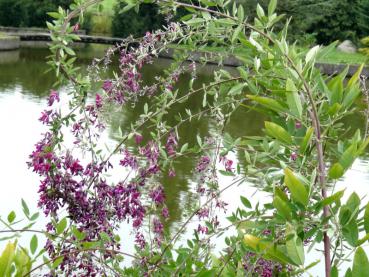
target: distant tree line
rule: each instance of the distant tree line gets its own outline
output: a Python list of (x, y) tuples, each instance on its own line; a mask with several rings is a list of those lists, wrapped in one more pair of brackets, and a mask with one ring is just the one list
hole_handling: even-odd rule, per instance
[[(349, 39), (357, 42), (362, 37), (369, 36), (369, 0), (279, 0), (277, 10), (278, 14), (284, 14), (291, 19), (289, 31), (289, 36), (292, 41), (296, 40), (302, 43), (313, 44), (311, 43), (327, 44), (333, 41)], [(45, 27), (45, 23), (49, 18), (46, 13), (55, 10), (60, 6), (66, 8), (73, 0), (0, 0), (0, 26), (31, 27)], [(115, 14), (112, 20), (112, 33), (114, 36), (125, 37), (131, 34), (134, 36), (142, 36), (146, 31), (150, 31), (161, 27), (165, 22), (164, 16), (152, 5), (142, 4), (138, 12), (132, 9), (125, 13), (120, 12), (124, 8), (124, 3), (119, 3), (115, 8)], [(255, 15), (255, 7), (257, 3), (266, 8), (270, 0), (234, 0), (238, 3), (242, 4), (249, 19), (252, 20)], [(177, 19), (186, 14), (186, 10), (179, 10), (178, 14), (173, 19)], [(85, 28), (90, 29), (87, 22)]]
[(48, 12), (57, 10), (59, 6), (64, 7), (68, 7), (72, 2), (72, 0), (0, 0), (0, 26), (27, 27), (46, 27), (45, 21), (51, 20), (47, 14)]
[[(278, 14), (285, 14), (287, 18), (291, 18), (289, 32), (291, 40), (297, 40), (303, 43), (312, 43), (327, 44), (333, 41), (349, 39), (355, 41), (364, 36), (369, 36), (369, 0), (279, 0), (277, 10)], [(122, 3), (116, 7), (116, 12), (113, 21), (113, 34), (117, 36), (125, 36), (130, 34), (137, 35), (141, 35), (147, 30), (151, 30), (161, 26), (165, 20), (152, 5), (141, 6), (138, 13), (132, 10), (127, 13), (121, 13)], [(240, 4), (244, 5), (245, 13), (249, 15), (250, 20), (254, 18), (256, 11), (255, 9), (257, 2), (266, 9), (270, 0), (235, 0)], [(182, 9), (177, 17), (178, 18), (186, 13)]]

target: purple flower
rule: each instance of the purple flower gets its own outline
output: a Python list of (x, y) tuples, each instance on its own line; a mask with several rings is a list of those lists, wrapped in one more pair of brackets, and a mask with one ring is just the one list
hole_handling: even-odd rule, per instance
[(290, 156), (290, 158), (293, 162), (294, 161), (297, 159), (298, 155), (296, 152), (292, 152)]
[(55, 101), (59, 102), (60, 100), (58, 92), (54, 90), (51, 90), (48, 100), (48, 106), (52, 106)]
[(135, 134), (135, 138), (134, 136), (135, 140), (136, 145), (137, 144), (141, 144), (142, 140), (143, 140), (143, 136), (139, 134)]
[(228, 171), (232, 172), (233, 169), (232, 168), (233, 161), (232, 160), (228, 160), (228, 158), (225, 162), (225, 170)]
[(220, 163), (221, 161), (224, 165), (225, 166), (225, 170), (231, 172), (233, 171), (232, 167), (233, 163), (233, 161), (224, 156), (221, 156), (220, 159)]
[(168, 154), (170, 157), (174, 157), (176, 154), (176, 149), (178, 145), (177, 139), (175, 134), (174, 132), (170, 132), (169, 137), (168, 135), (167, 141), (165, 146)]
[(209, 209), (205, 207), (201, 209), (197, 212), (197, 214), (199, 217), (199, 219), (205, 218), (209, 217)]
[(210, 163), (210, 158), (208, 156), (205, 156), (201, 157), (199, 162), (198, 163), (196, 167), (196, 171), (198, 172), (202, 172), (207, 168)]
[(80, 24), (78, 23), (76, 24), (72, 27), (73, 32), (76, 32), (74, 33), (78, 32), (79, 28), (80, 28)]
[(300, 121), (296, 121), (295, 123), (295, 127), (296, 129), (300, 129), (302, 126), (301, 122)]
[(164, 202), (165, 198), (164, 194), (164, 190), (162, 186), (159, 186), (154, 189), (150, 191), (149, 195), (152, 200), (153, 200), (156, 205), (162, 205)]
[(97, 109), (100, 109), (103, 105), (103, 101), (101, 95), (97, 93), (95, 97), (95, 104)]
[(50, 110), (48, 111), (46, 110), (41, 113), (41, 118), (40, 116), (39, 121), (43, 123), (44, 124), (48, 124), (50, 121), (50, 116), (52, 113), (52, 111)]
[(168, 84), (164, 87), (169, 91), (173, 91), (173, 85), (169, 84)]
[(124, 152), (123, 153), (124, 157), (121, 161), (120, 159), (120, 165), (125, 166), (123, 167), (128, 167), (128, 166), (132, 168), (133, 169), (137, 169), (138, 167), (138, 162), (136, 158), (126, 149), (122, 151)]
[(164, 218), (168, 218), (169, 216), (169, 211), (167, 207), (165, 207), (162, 209), (162, 213), (161, 213)]
[(171, 177), (175, 177), (176, 175), (176, 173), (174, 169), (172, 167), (169, 171), (168, 176)]
[(153, 220), (153, 232), (159, 235), (162, 235), (164, 227), (160, 220), (159, 219), (155, 217)]
[(145, 248), (146, 242), (144, 237), (142, 233), (138, 232), (137, 231), (135, 238), (135, 242), (136, 244), (141, 250)]
[(104, 91), (108, 92), (107, 93), (111, 92), (111, 91), (113, 87), (113, 85), (112, 81), (108, 80), (105, 80), (102, 87)]
[(197, 230), (197, 232), (204, 234), (207, 234), (208, 232), (208, 227), (204, 226), (201, 226), (199, 223)]

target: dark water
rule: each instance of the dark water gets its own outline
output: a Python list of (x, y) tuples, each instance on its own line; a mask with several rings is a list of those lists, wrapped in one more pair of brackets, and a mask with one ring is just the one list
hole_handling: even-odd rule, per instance
[[(0, 199), (0, 215), (4, 216), (13, 209), (21, 214), (20, 203), (21, 197), (27, 201), (32, 210), (36, 211), (37, 201), (38, 177), (27, 169), (26, 161), (29, 154), (45, 129), (38, 120), (40, 114), (46, 105), (46, 99), (55, 81), (54, 74), (50, 72), (46, 73), (48, 66), (45, 62), (49, 53), (47, 49), (22, 49), (18, 51), (0, 52), (0, 184), (1, 188)], [(175, 166), (177, 175), (173, 178), (164, 178), (162, 182), (167, 196), (166, 203), (170, 211), (170, 217), (167, 226), (167, 230), (172, 232), (177, 229), (180, 225), (192, 211), (197, 200), (194, 190), (196, 179), (195, 175), (192, 171), (196, 164), (196, 158), (183, 158)], [(115, 146), (120, 131), (129, 131), (130, 123), (135, 121), (143, 109), (143, 103), (139, 103), (134, 107), (128, 107), (122, 111), (109, 115), (109, 126), (102, 138), (107, 145)], [(259, 133), (263, 125), (263, 117), (256, 113), (243, 108), (238, 110), (232, 118), (226, 129), (233, 137)], [(356, 191), (360, 196), (369, 193), (369, 159), (364, 158), (356, 161), (352, 169), (347, 173), (346, 178), (337, 183), (337, 187), (348, 186), (347, 195), (352, 191)], [(180, 127), (181, 142), (185, 141), (192, 145), (196, 143), (196, 134), (211, 135), (215, 129), (214, 123), (205, 118), (195, 120)], [(228, 209), (229, 213), (236, 208), (239, 203), (239, 195), (245, 195), (254, 203), (268, 200), (262, 195), (251, 196), (256, 190), (251, 186), (245, 185), (241, 187), (236, 187), (224, 192), (223, 199), (229, 203)], [(200, 110), (202, 103), (202, 97), (193, 97), (185, 104), (176, 106), (166, 118), (170, 124), (176, 114), (189, 106), (193, 110)], [(158, 60), (154, 65), (144, 68), (143, 75), (148, 81), (170, 64), (170, 60)], [(88, 64), (93, 56), (103, 55), (102, 48), (90, 47), (79, 51), (81, 66)], [(209, 80), (215, 67), (207, 66), (201, 69), (198, 84)], [(356, 114), (346, 121), (347, 125), (353, 128), (364, 125), (363, 118)], [(57, 88), (61, 92), (62, 103), (67, 103), (67, 95), (68, 87)], [(220, 176), (221, 188), (230, 183), (230, 178)], [(313, 261), (320, 259), (320, 255), (315, 251), (307, 259)], [(190, 77), (185, 75), (178, 88), (185, 89), (186, 79)], [(315, 269), (310, 273), (319, 275), (319, 269)], [(237, 160), (240, 156), (236, 153), (232, 158)], [(124, 229), (121, 234), (127, 234), (130, 230)], [(197, 227), (196, 221), (189, 228)], [(127, 242), (126, 247), (131, 248), (131, 243)]]

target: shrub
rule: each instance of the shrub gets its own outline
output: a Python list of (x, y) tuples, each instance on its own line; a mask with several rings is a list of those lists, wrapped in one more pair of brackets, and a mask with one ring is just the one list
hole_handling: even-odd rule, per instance
[(50, 17), (46, 13), (57, 10), (60, 5), (63, 8), (67, 8), (72, 2), (72, 0), (8, 0), (0, 0), (0, 25), (4, 26), (23, 27), (46, 27), (46, 21), (50, 20)]
[(121, 37), (126, 37), (132, 35), (135, 37), (144, 35), (147, 31), (151, 31), (159, 28), (163, 25), (164, 21), (164, 17), (159, 13), (157, 7), (149, 4), (145, 4), (141, 5), (139, 11), (137, 12), (133, 9), (132, 9), (125, 13), (120, 12), (125, 4), (120, 3), (116, 9), (112, 24), (112, 32), (114, 36)]
[[(324, 76), (315, 65), (316, 60), (334, 49), (334, 45), (324, 48), (316, 46), (306, 52), (288, 44), (286, 27), (275, 33), (274, 26), (281, 19), (275, 12), (277, 1), (271, 0), (266, 11), (259, 5), (254, 24), (248, 23), (242, 6), (236, 5), (228, 13), (224, 4), (209, 7), (176, 2), (172, 5), (190, 8), (191, 17), (180, 23), (171, 23), (166, 27), (136, 39), (130, 37), (106, 52), (106, 56), (95, 60), (87, 72), (75, 67), (75, 52), (67, 46), (77, 37), (67, 25), (71, 19), (65, 11), (59, 11), (52, 23), (53, 39), (50, 63), (61, 83), (70, 84), (69, 105), (61, 110), (59, 92), (51, 90), (46, 107), (39, 118), (46, 130), (30, 155), (28, 165), (40, 178), (38, 205), (49, 221), (44, 232), (31, 229), (39, 214), (32, 214), (23, 200), (22, 205), (27, 222), (19, 220), (12, 211), (1, 222), (5, 228), (1, 233), (14, 233), (2, 239), (11, 239), (23, 232), (33, 232), (47, 236), (46, 246), (37, 252), (37, 237), (28, 244), (33, 258), (45, 254), (43, 263), (33, 268), (28, 274), (50, 263), (51, 275), (179, 276), (299, 276), (317, 264), (308, 262), (305, 256), (312, 247), (323, 250), (325, 268), (319, 276), (337, 276), (343, 262), (353, 258), (353, 266), (348, 268), (345, 276), (366, 276), (369, 265), (368, 257), (362, 247), (369, 239), (369, 204), (354, 192), (345, 200), (345, 189), (338, 191), (335, 185), (369, 145), (368, 124), (363, 134), (359, 128), (351, 134), (343, 124), (344, 118), (358, 110), (361, 96), (369, 97), (361, 76), (363, 65), (347, 81), (348, 68), (334, 76)], [(219, 52), (220, 66), (222, 58), (234, 54), (243, 63), (234, 71), (214, 69), (213, 78), (200, 86), (193, 85), (199, 73), (195, 62), (186, 63), (194, 54), (187, 50), (176, 54), (170, 66), (148, 84), (141, 79), (142, 67), (179, 40), (191, 50), (202, 48), (211, 40), (225, 46)], [(170, 215), (165, 201), (167, 193), (159, 180), (174, 177), (183, 157), (194, 159), (191, 181), (195, 183), (193, 210), (172, 233), (166, 232), (164, 225)], [(112, 111), (133, 108), (139, 101), (143, 101), (137, 121), (122, 129), (117, 142), (111, 147), (101, 145), (101, 135)], [(227, 125), (238, 109), (250, 108), (263, 114), (264, 127), (258, 135), (232, 137), (227, 131)], [(221, 198), (223, 192), (242, 185), (256, 189), (255, 194), (235, 195), (241, 203), (227, 218), (230, 223), (225, 225), (218, 220), (218, 211), (225, 212), (227, 204)], [(182, 124), (206, 117), (213, 123), (208, 135), (193, 127), (191, 140), (181, 128)], [(126, 244), (118, 235), (122, 223), (130, 223), (135, 236), (135, 253), (124, 252)], [(185, 247), (177, 243), (183, 232), (196, 217), (199, 221)], [(105, 68), (113, 65), (112, 53), (119, 53), (119, 67), (111, 78), (104, 77)], [(186, 90), (176, 90), (179, 79), (186, 73), (190, 76)], [(213, 245), (223, 237), (226, 245), (220, 255), (214, 254)], [(122, 266), (123, 255), (134, 259), (133, 265)], [(168, 12), (168, 1), (159, 2), (160, 7)], [(113, 167), (121, 167), (118, 175), (112, 178)], [(72, 140), (64, 140), (66, 131), (74, 135)], [(202, 105), (189, 105), (192, 96)], [(250, 201), (250, 197), (257, 198), (264, 197), (262, 202)], [(244, 162), (237, 164), (232, 159), (235, 155)], [(92, 99), (87, 96), (101, 86)], [(239, 128), (247, 128), (241, 117)], [(175, 111), (176, 116), (168, 118), (169, 111)], [(237, 231), (230, 234), (224, 233), (231, 228)], [(184, 110), (177, 109), (180, 104), (186, 105)], [(6, 263), (0, 263), (0, 271)]]

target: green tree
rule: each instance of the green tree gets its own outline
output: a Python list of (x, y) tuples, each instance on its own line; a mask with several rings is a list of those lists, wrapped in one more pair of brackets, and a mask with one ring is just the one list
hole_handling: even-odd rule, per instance
[(369, 0), (362, 0), (359, 2), (359, 6), (357, 10), (357, 19), (359, 30), (360, 37), (361, 36), (369, 36)]
[(145, 4), (141, 5), (139, 11), (137, 12), (133, 9), (132, 9), (125, 13), (120, 12), (124, 6), (123, 4), (120, 4), (116, 10), (112, 25), (112, 32), (114, 36), (122, 37), (126, 37), (132, 35), (135, 37), (144, 35), (147, 31), (151, 31), (159, 28), (163, 25), (164, 21), (164, 17), (159, 13), (157, 7), (153, 5)]

